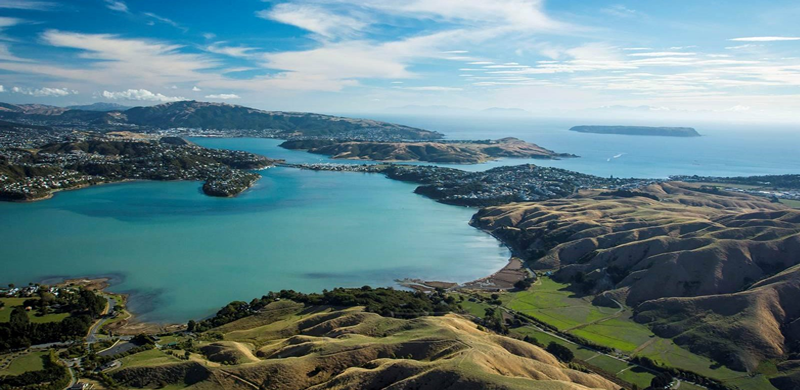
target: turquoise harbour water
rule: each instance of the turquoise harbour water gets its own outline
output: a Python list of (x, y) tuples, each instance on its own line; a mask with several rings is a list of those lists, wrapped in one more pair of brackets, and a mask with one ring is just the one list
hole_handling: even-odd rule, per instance
[[(490, 274), (505, 265), (510, 252), (492, 237), (467, 225), (475, 210), (440, 204), (412, 193), (416, 185), (389, 180), (381, 175), (303, 171), (285, 168), (263, 170), (263, 180), (233, 200), (203, 196), (198, 182), (141, 182), (107, 185), (56, 194), (53, 199), (27, 204), (0, 203), (0, 284), (21, 284), (55, 278), (103, 275), (115, 277), (114, 291), (131, 293), (130, 308), (147, 321), (176, 322), (205, 317), (232, 300), (249, 300), (272, 290), (289, 289), (310, 292), (337, 287), (392, 286), (397, 278), (413, 277), (463, 282)], [(702, 138), (673, 138), (582, 134), (565, 131), (571, 124), (550, 122), (436, 119), (407, 117), (390, 119), (400, 123), (442, 131), (453, 139), (481, 139), (514, 136), (560, 152), (579, 154), (582, 158), (554, 161), (508, 159), (458, 168), (482, 171), (496, 166), (529, 163), (559, 167), (605, 176), (665, 177), (672, 174), (739, 175), (800, 173), (797, 131), (697, 126)], [(245, 150), (293, 162), (331, 162), (327, 157), (278, 148), (279, 139), (193, 139), (206, 147)]]
[[(231, 300), (250, 300), (271, 290), (290, 289), (312, 292), (335, 287), (392, 286), (397, 278), (411, 277), (463, 282), (487, 275), (504, 266), (511, 254), (492, 237), (467, 225), (475, 210), (440, 204), (412, 193), (415, 185), (389, 180), (381, 175), (305, 171), (283, 168), (262, 170), (263, 178), (253, 188), (233, 199), (211, 198), (201, 193), (199, 182), (140, 182), (107, 185), (58, 193), (50, 200), (26, 204), (0, 203), (0, 236), (4, 237), (0, 252), (0, 283), (38, 281), (58, 276), (112, 275), (120, 280), (111, 290), (132, 293), (130, 306), (143, 320), (169, 322), (206, 317)], [(277, 140), (210, 140), (209, 144), (253, 150), (272, 150)], [(302, 159), (310, 156), (303, 152), (290, 152)]]

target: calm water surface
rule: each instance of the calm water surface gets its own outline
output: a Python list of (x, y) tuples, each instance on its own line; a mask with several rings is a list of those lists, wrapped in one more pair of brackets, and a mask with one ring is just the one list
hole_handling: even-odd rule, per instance
[[(340, 286), (392, 286), (396, 278), (412, 277), (458, 281), (466, 281), (489, 274), (504, 266), (509, 256), (508, 250), (491, 237), (466, 224), (475, 210), (440, 204), (412, 193), (415, 186), (374, 175), (355, 173), (312, 172), (274, 167), (261, 173), (265, 176), (254, 187), (233, 200), (203, 196), (198, 182), (143, 182), (108, 185), (57, 194), (53, 199), (29, 204), (0, 203), (0, 236), (4, 237), (0, 252), (0, 283), (37, 281), (53, 276), (116, 275), (122, 280), (112, 290), (134, 293), (130, 307), (148, 321), (179, 321), (206, 316), (231, 300), (250, 300), (271, 290), (292, 289), (309, 292)], [(281, 158), (273, 140), (210, 140), (212, 144), (250, 150)], [(302, 159), (309, 155), (303, 152), (290, 152)]]

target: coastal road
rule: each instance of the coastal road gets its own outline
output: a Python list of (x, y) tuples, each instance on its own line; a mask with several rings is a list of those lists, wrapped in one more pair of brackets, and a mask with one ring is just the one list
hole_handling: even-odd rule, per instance
[(110, 318), (108, 313), (113, 311), (113, 307), (117, 304), (115, 299), (109, 296), (106, 296), (107, 302), (107, 307), (102, 316), (90, 329), (87, 335), (87, 343), (91, 345), (99, 340), (97, 334), (102, 327)]
[(65, 387), (65, 390), (67, 390), (71, 388), (77, 381), (73, 368), (69, 365), (67, 361), (61, 358), (61, 362), (67, 367), (69, 375), (70, 375), (70, 380), (69, 384)]

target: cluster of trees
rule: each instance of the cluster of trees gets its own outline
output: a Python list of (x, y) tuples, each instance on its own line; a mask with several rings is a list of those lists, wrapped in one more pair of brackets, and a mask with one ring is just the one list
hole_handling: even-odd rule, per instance
[(535, 278), (532, 278), (528, 277), (526, 278), (518, 281), (514, 284), (514, 288), (521, 291), (524, 291), (530, 288), (535, 281)]
[(574, 358), (574, 353), (567, 347), (562, 345), (555, 342), (551, 342), (545, 347), (534, 337), (526, 335), (522, 340), (529, 343), (540, 347), (545, 348), (545, 350), (553, 355), (561, 361), (565, 363), (571, 363)]
[(49, 354), (42, 357), (43, 363), (43, 369), (38, 371), (31, 371), (20, 374), (21, 375), (0, 377), (0, 390), (5, 390), (25, 388), (35, 386), (36, 389), (45, 390), (63, 389), (69, 384), (70, 378), (67, 371), (67, 368), (60, 364), (53, 350), (52, 349)]
[(494, 308), (489, 307), (485, 309), (484, 317), (480, 323), (482, 325), (487, 328), (492, 330), (500, 334), (508, 334), (509, 332), (508, 326), (503, 319), (502, 312)]
[[(658, 385), (663, 383), (664, 378), (669, 377), (670, 383), (673, 377), (696, 383), (712, 390), (732, 390), (732, 388), (714, 379), (709, 378), (691, 371), (681, 369), (673, 367), (662, 366), (648, 357), (642, 357), (636, 356), (631, 359), (631, 362), (661, 373), (662, 379), (654, 378), (654, 384)], [(652, 384), (651, 387), (658, 388)]]
[(572, 351), (568, 348), (562, 345), (555, 342), (550, 342), (545, 350), (553, 355), (561, 361), (565, 363), (570, 363), (574, 359), (574, 355)]
[[(74, 294), (60, 294), (65, 297), (56, 297), (48, 292), (43, 292), (39, 299), (26, 300), (22, 307), (14, 307), (11, 312), (9, 322), (0, 324), (0, 352), (28, 347), (35, 344), (65, 341), (82, 337), (86, 334), (93, 321), (103, 310), (106, 303), (105, 299), (88, 290), (81, 289)], [(59, 322), (35, 323), (31, 322), (24, 307), (29, 306), (33, 307), (46, 308), (55, 304), (60, 304), (59, 311), (71, 313), (68, 317)]]
[(323, 305), (341, 307), (365, 306), (366, 310), (387, 317), (410, 318), (433, 315), (441, 315), (451, 312), (461, 310), (454, 297), (445, 295), (444, 290), (438, 289), (430, 294), (397, 290), (390, 288), (372, 288), (368, 286), (358, 288), (338, 288), (320, 293), (305, 294), (290, 290), (282, 290), (278, 292), (271, 292), (259, 299), (254, 299), (249, 303), (241, 301), (231, 302), (220, 310), (211, 318), (199, 322), (191, 321), (187, 325), (190, 331), (201, 332), (252, 315), (276, 300), (290, 300), (309, 306), (318, 306)]
[(655, 195), (649, 193), (638, 191), (632, 190), (618, 189), (620, 190), (609, 191), (603, 192), (599, 195), (604, 196), (610, 196), (626, 198), (639, 197), (643, 197), (658, 201), (661, 199)]

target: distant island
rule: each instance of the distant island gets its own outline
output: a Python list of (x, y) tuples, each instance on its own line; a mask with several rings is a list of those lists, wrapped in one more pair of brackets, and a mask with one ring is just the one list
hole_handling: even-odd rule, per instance
[(583, 133), (608, 134), (628, 135), (647, 136), (658, 136), (681, 137), (697, 137), (701, 136), (694, 128), (686, 127), (660, 127), (638, 126), (593, 126), (584, 125), (580, 126), (574, 126), (568, 130)]
[(497, 140), (467, 141), (388, 142), (364, 141), (342, 141), (318, 139), (305, 139), (291, 140), (284, 142), (280, 146), (287, 149), (296, 150), (306, 150), (312, 153), (327, 155), (335, 159), (348, 159), (382, 161), (420, 161), (438, 163), (473, 164), (504, 157), (515, 158), (552, 159), (579, 157), (571, 154), (557, 153), (534, 144), (515, 138), (510, 137)]

